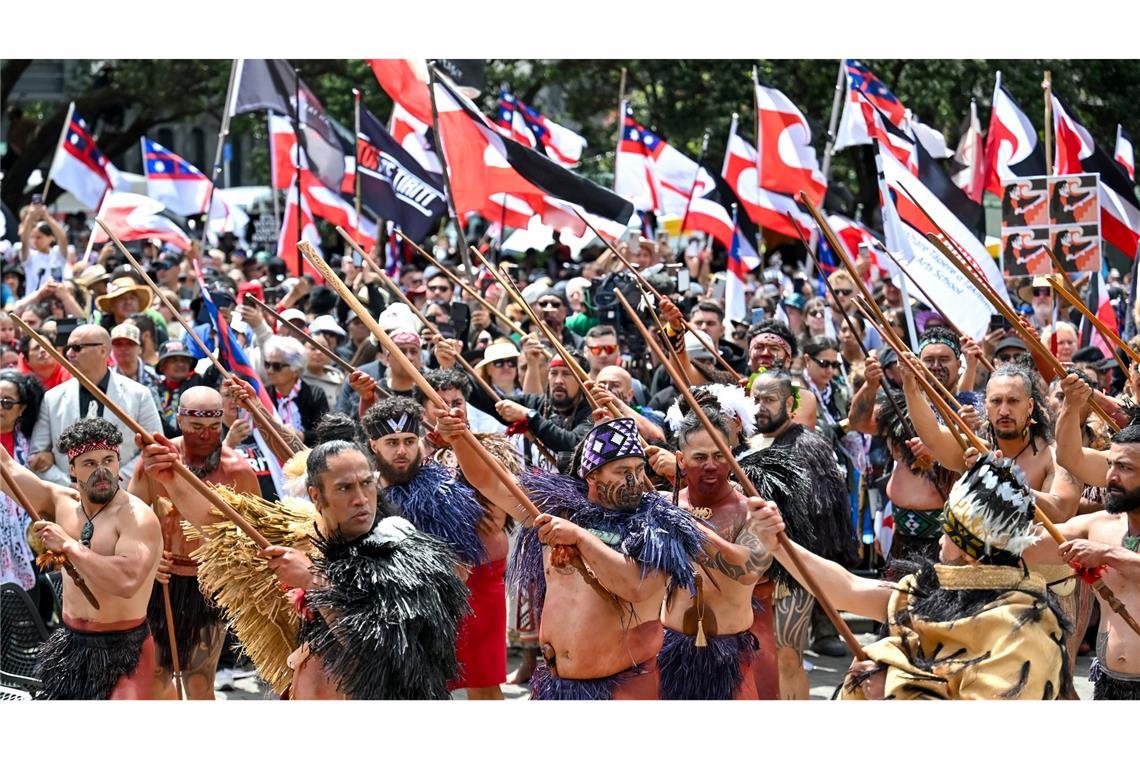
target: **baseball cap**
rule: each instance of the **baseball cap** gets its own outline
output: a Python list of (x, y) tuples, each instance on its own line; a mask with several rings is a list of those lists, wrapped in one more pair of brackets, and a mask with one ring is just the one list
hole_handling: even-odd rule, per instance
[(125, 322), (114, 327), (111, 331), (111, 337), (112, 343), (118, 339), (123, 339), (128, 340), (138, 345), (141, 345), (141, 338), (139, 329), (135, 325)]

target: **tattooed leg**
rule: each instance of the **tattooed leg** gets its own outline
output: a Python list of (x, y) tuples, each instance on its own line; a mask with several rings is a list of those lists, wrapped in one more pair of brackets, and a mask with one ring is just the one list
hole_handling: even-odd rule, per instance
[(780, 680), (780, 699), (807, 699), (809, 691), (808, 679), (803, 667), (803, 656), (806, 648), (812, 609), (816, 601), (806, 590), (797, 586), (781, 599), (775, 601), (773, 614)]

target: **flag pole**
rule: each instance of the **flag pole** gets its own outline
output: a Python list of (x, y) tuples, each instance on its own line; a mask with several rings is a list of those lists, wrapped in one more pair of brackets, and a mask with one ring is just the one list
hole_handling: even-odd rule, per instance
[[(293, 126), (295, 137), (296, 150), (295, 155), (295, 173), (294, 182), (296, 193), (297, 214), (296, 219), (296, 230), (298, 244), (303, 238), (303, 220), (300, 176), (301, 170), (301, 154), (304, 149), (300, 125), (300, 89), (299, 68), (293, 66), (294, 81)], [(304, 269), (302, 255), (298, 246), (296, 256), (297, 273), (303, 273)]]
[(843, 96), (846, 75), (845, 60), (840, 58), (838, 73), (829, 124), (826, 144), (824, 153), (822, 170), (825, 180), (829, 182), (831, 168), (833, 148), (836, 141), (836, 134)]
[(432, 116), (433, 135), (436, 151), (440, 160), (447, 199), (452, 222), (457, 232), (457, 247), (464, 265), (466, 277), (471, 285), (475, 285), (473, 267), (464, 232), (459, 222), (454, 200), (447, 160), (442, 147), (442, 137), (440, 133), (438, 111), (435, 90), (438, 74), (432, 62), (428, 60), (427, 65), (429, 76), (429, 88)]
[(234, 59), (231, 64), (219, 134), (210, 178), (211, 182), (206, 197), (201, 242), (204, 249), (206, 243), (210, 224), (210, 216), (212, 208), (212, 199), (215, 191), (218, 178), (222, 168), (222, 161), (225, 142), (229, 132), (231, 113), (231, 105), (238, 68), (238, 60)]
[(1051, 70), (1045, 70), (1042, 85), (1044, 96), (1044, 128), (1046, 163), (1046, 175), (1053, 176), (1054, 138), (1053, 117), (1051, 83)]
[(706, 129), (703, 136), (701, 147), (696, 164), (696, 169), (687, 199), (684, 213), (682, 217), (675, 253), (680, 253), (680, 248), (681, 238), (683, 237), (692, 200), (695, 193), (700, 176), (703, 162), (707, 152), (710, 136), (710, 131)]
[(354, 100), (354, 206), (356, 217), (357, 235), (361, 235), (361, 182), (359, 168), (359, 140), (361, 116), (361, 100), (362, 94), (359, 89), (353, 87), (352, 91)]
[(53, 158), (52, 163), (49, 167), (48, 173), (41, 194), (46, 204), (47, 195), (49, 191), (52, 180), (52, 169), (54, 168), (55, 156), (62, 149), (75, 109), (75, 102), (71, 101), (62, 127)]
[(627, 69), (623, 66), (621, 69), (619, 87), (619, 106), (617, 118), (617, 141), (615, 147), (613, 188), (616, 192), (617, 180), (617, 164), (624, 128), (625, 101), (626, 93)]

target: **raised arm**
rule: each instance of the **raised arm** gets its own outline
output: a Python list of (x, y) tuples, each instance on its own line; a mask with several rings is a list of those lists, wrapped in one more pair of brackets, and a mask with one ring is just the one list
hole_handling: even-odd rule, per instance
[(493, 471), (486, 466), (469, 439), (462, 434), (468, 427), (464, 409), (451, 409), (447, 414), (438, 416), (435, 432), (451, 445), (462, 473), (470, 485), (482, 495), (490, 503), (525, 523), (528, 517), (517, 500)]
[[(810, 575), (826, 598), (838, 609), (847, 611), (882, 622), (886, 621), (888, 604), (893, 590), (883, 582), (862, 578), (850, 573), (836, 563), (821, 558), (787, 539), (801, 565)], [(774, 506), (766, 506), (760, 510), (753, 527), (758, 539), (793, 576), (799, 583), (804, 584), (804, 578), (789, 559), (788, 550), (782, 546), (779, 538), (784, 532), (784, 525), (778, 509)]]
[(161, 489), (187, 521), (197, 527), (218, 522), (224, 519), (212, 512), (212, 507), (208, 500), (199, 493), (173, 471), (173, 462), (181, 460), (177, 449), (164, 435), (156, 434), (157, 443), (144, 446), (139, 435), (135, 438), (140, 450), (138, 466), (129, 486), (131, 493), (139, 492), (148, 494), (153, 498), (147, 479), (152, 481), (154, 488)]
[[(78, 500), (78, 494), (75, 490), (42, 479), (33, 472), (15, 461), (8, 453), (4, 447), (0, 446), (0, 466), (8, 472), (44, 519), (54, 519), (56, 514), (56, 506), (62, 499), (72, 503)], [(0, 480), (0, 490), (16, 501), (16, 495), (11, 492), (6, 483)]]
[(955, 441), (955, 435), (947, 428), (940, 425), (932, 409), (920, 390), (915, 374), (918, 370), (913, 367), (911, 363), (917, 361), (909, 354), (899, 357), (899, 369), (903, 382), (903, 389), (906, 396), (908, 415), (919, 438), (931, 450), (934, 459), (944, 467), (959, 472), (964, 472), (966, 468), (962, 454), (962, 450)]
[(1107, 477), (1108, 467), (1107, 453), (1083, 447), (1080, 420), (1081, 411), (1091, 396), (1091, 387), (1076, 374), (1069, 374), (1061, 379), (1061, 388), (1064, 396), (1062, 408), (1056, 423), (1056, 446), (1055, 455), (1056, 463), (1063, 467), (1082, 482), (1094, 486), (1105, 486)]
[(848, 423), (851, 430), (874, 436), (879, 433), (875, 420), (875, 399), (881, 384), (883, 373), (877, 357), (868, 355), (864, 367), (864, 383), (852, 398), (848, 415)]

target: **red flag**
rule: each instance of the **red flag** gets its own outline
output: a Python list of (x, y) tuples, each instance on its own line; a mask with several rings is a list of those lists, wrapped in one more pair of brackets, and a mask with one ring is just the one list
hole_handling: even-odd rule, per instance
[(320, 237), (316, 228), (306, 195), (302, 192), (299, 206), (296, 191), (287, 194), (287, 202), (278, 241), (278, 256), (285, 261), (291, 274), (296, 277), (306, 274), (312, 275), (318, 284), (324, 282), (323, 277), (298, 250), (298, 214), (300, 215), (301, 238), (309, 242), (320, 253)]
[[(165, 206), (158, 201), (139, 194), (123, 192), (109, 192), (104, 197), (97, 214), (119, 239), (123, 241), (156, 238), (170, 243), (184, 250), (189, 250), (191, 243), (190, 237), (171, 219), (164, 215)], [(99, 245), (110, 240), (102, 228), (97, 225), (92, 234), (93, 245)]]
[(801, 190), (806, 191), (813, 205), (820, 206), (828, 184), (819, 168), (815, 149), (811, 145), (811, 132), (807, 120), (796, 106), (780, 91), (756, 81), (755, 86), (757, 114), (760, 184), (762, 188), (795, 196)]

